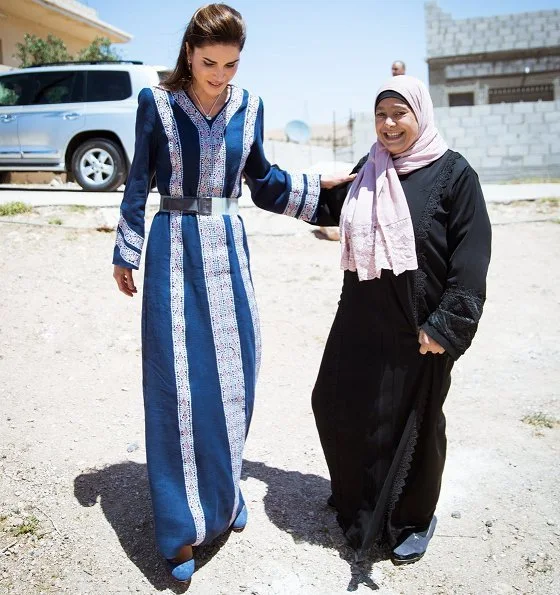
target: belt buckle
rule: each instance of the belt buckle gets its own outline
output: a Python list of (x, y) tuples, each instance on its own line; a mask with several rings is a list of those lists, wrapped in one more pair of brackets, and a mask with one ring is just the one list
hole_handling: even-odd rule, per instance
[(206, 216), (210, 216), (212, 213), (212, 197), (200, 197), (198, 201), (198, 211), (200, 215)]

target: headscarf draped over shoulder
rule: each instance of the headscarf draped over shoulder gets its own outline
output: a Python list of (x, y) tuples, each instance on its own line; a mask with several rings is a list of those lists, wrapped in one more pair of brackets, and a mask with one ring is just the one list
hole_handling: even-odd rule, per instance
[(426, 166), (441, 157), (449, 148), (435, 127), (433, 105), (429, 92), (423, 83), (414, 77), (402, 75), (393, 77), (380, 87), (376, 95), (376, 102), (381, 93), (392, 91), (403, 97), (409, 105), (417, 119), (419, 127), (418, 137), (405, 153), (393, 155), (379, 142), (373, 144), (366, 162), (351, 185), (341, 213), (341, 236), (342, 250), (341, 267), (345, 270), (357, 271), (360, 281), (380, 277), (382, 269), (391, 269), (396, 276), (406, 270), (414, 270), (418, 268), (413, 227), (407, 202), (398, 175), (406, 174)]

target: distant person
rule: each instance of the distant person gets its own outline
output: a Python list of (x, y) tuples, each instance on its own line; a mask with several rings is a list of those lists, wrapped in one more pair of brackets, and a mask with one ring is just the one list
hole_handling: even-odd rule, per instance
[(449, 389), (453, 364), (468, 348), (475, 335), (485, 302), (486, 280), (491, 248), (491, 228), (478, 176), (462, 155), (449, 149), (434, 124), (434, 109), (428, 90), (420, 80), (406, 75), (392, 78), (379, 89), (375, 102), (376, 142), (354, 170), (359, 172), (353, 183), (321, 192), (321, 215), (316, 223), (324, 225), (340, 224), (344, 280), (338, 308), (324, 353), (312, 398), (313, 411), (331, 479), (332, 495), (328, 501), (338, 511), (338, 520), (351, 546), (357, 550), (359, 560), (364, 558), (373, 544), (388, 545), (394, 564), (414, 563), (424, 555), (436, 525), (435, 511), (439, 496), (446, 453), (445, 417), (442, 408)]
[(406, 74), (406, 66), (404, 62), (402, 61), (394, 61), (391, 68), (393, 77), (394, 76), (402, 75)]
[(142, 311), (142, 352), (147, 460), (157, 544), (175, 579), (188, 583), (194, 571), (193, 546), (208, 544), (229, 529), (241, 531), (247, 523), (247, 507), (240, 490), (243, 450), (252, 415), (261, 344), (258, 315), (251, 276), (246, 234), (237, 210), (243, 174), (247, 178), (254, 202), (263, 209), (312, 222), (318, 213), (320, 186), (327, 187), (352, 179), (347, 177), (290, 174), (267, 162), (263, 149), (263, 106), (260, 98), (230, 83), (236, 73), (245, 40), (245, 25), (240, 13), (224, 4), (211, 4), (196, 11), (185, 31), (175, 69), (162, 84), (140, 92), (137, 116), (135, 154), (124, 193), (114, 255), (114, 275), (120, 291), (131, 297), (137, 292), (132, 272), (139, 267), (144, 238), (144, 210), (154, 172), (161, 197), (160, 208), (152, 223), (146, 257)]

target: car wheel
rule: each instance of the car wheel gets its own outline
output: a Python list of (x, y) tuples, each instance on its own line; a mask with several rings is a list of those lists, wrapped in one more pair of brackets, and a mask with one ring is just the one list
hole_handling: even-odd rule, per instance
[(86, 191), (114, 191), (126, 180), (126, 168), (124, 156), (120, 147), (110, 139), (94, 138), (79, 145), (73, 155), (71, 171), (77, 183)]

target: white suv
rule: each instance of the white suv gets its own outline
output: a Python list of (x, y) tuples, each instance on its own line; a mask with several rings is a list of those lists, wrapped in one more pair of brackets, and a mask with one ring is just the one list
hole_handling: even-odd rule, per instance
[(125, 182), (134, 151), (134, 126), (138, 92), (143, 88), (158, 84), (166, 69), (144, 65), (138, 62), (99, 62), (47, 65), (13, 70), (0, 74), (0, 172), (21, 171), (43, 171), (66, 172), (86, 191), (112, 191)]

